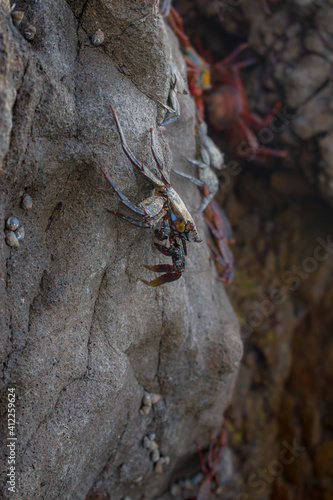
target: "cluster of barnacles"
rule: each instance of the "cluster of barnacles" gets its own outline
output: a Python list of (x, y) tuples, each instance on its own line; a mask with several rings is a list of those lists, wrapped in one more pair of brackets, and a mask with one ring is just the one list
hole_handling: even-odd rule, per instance
[(164, 467), (167, 467), (170, 463), (170, 458), (167, 456), (162, 456), (160, 451), (159, 446), (156, 441), (156, 434), (152, 432), (148, 432), (143, 440), (143, 444), (144, 448), (150, 451), (150, 458), (154, 465), (154, 471), (160, 474), (164, 472)]
[(140, 414), (143, 415), (149, 415), (151, 411), (153, 405), (157, 404), (162, 398), (161, 394), (151, 393), (145, 391), (142, 402), (142, 406), (140, 410)]
[[(15, 248), (19, 247), (20, 243), (25, 237), (25, 231), (24, 227), (16, 216), (11, 216), (6, 220), (5, 231), (5, 239), (6, 243), (9, 247), (13, 247)], [(31, 196), (25, 192), (21, 199), (21, 208), (24, 210), (29, 210), (32, 208), (33, 204)]]
[(24, 12), (20, 10), (15, 10), (16, 5), (14, 2), (11, 7), (11, 13), (12, 21), (15, 27), (20, 30), (21, 34), (23, 35), (26, 40), (31, 41), (35, 38), (36, 32), (36, 27), (27, 21), (26, 21)]

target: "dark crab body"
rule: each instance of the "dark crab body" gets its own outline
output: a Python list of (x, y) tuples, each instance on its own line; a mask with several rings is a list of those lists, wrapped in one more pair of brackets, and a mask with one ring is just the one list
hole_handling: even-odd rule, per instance
[(163, 254), (172, 258), (173, 265), (165, 264), (161, 264), (153, 266), (144, 265), (146, 268), (157, 273), (161, 272), (165, 274), (149, 282), (143, 279), (140, 280), (148, 285), (154, 287), (158, 286), (167, 282), (175, 281), (180, 278), (185, 270), (186, 242), (178, 236), (171, 232), (169, 234), (170, 247), (166, 247), (160, 244), (154, 243), (155, 248)]
[(197, 445), (201, 468), (202, 472), (204, 476), (199, 488), (196, 498), (190, 498), (187, 500), (209, 500), (211, 497), (211, 492), (215, 492), (220, 484), (219, 479), (220, 471), (224, 452), (227, 445), (227, 439), (225, 423), (223, 423), (220, 433), (215, 444), (213, 444), (213, 439), (211, 435), (208, 453), (206, 461), (204, 461), (203, 455), (200, 446)]
[(255, 158), (265, 160), (268, 156), (285, 157), (289, 154), (285, 151), (261, 146), (255, 133), (255, 130), (260, 130), (270, 125), (280, 106), (280, 102), (264, 119), (250, 111), (248, 100), (241, 76), (240, 69), (251, 65), (257, 61), (253, 58), (238, 61), (238, 57), (244, 50), (248, 48), (248, 44), (242, 43), (227, 57), (220, 61), (212, 65), (212, 73), (214, 77), (214, 83), (212, 91), (205, 96), (205, 102), (210, 125), (217, 130), (226, 132), (230, 150), (237, 156), (244, 157), (249, 161), (253, 161)]
[(204, 219), (212, 234), (215, 240), (216, 247), (209, 242), (207, 242), (211, 250), (218, 269), (219, 279), (229, 284), (232, 283), (234, 275), (234, 260), (232, 252), (229, 246), (230, 243), (234, 243), (231, 226), (224, 212), (214, 199), (206, 209)]
[(165, 272), (164, 275), (151, 282), (143, 281), (152, 286), (156, 286), (179, 279), (185, 267), (185, 256), (186, 252), (185, 241), (194, 242), (202, 241), (198, 234), (194, 221), (186, 206), (178, 194), (170, 185), (169, 176), (162, 163), (155, 148), (153, 128), (151, 131), (151, 148), (153, 156), (162, 178), (160, 179), (143, 164), (138, 161), (128, 146), (114, 108), (110, 106), (116, 123), (121, 140), (122, 148), (137, 170), (152, 182), (155, 188), (155, 194), (135, 206), (122, 192), (107, 173), (100, 169), (118, 195), (122, 203), (135, 213), (143, 217), (142, 221), (134, 219), (118, 212), (108, 210), (115, 215), (135, 225), (140, 227), (153, 229), (157, 238), (162, 241), (169, 237), (170, 245), (169, 249), (160, 245), (154, 246), (163, 254), (172, 257), (173, 265), (162, 265), (147, 267), (156, 272)]

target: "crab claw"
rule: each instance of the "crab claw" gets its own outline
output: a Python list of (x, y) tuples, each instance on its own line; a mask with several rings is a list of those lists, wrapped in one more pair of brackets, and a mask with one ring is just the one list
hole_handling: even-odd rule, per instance
[(152, 286), (150, 287), (155, 287), (178, 280), (181, 276), (180, 272), (176, 274), (174, 273), (167, 273), (169, 274), (164, 274), (155, 279), (151, 281), (150, 282), (144, 279), (140, 278), (141, 281), (147, 285)]
[(173, 273), (174, 273), (175, 269), (174, 266), (167, 264), (160, 264), (158, 265), (152, 266), (144, 265), (147, 269), (152, 271), (155, 272)]
[(188, 241), (193, 242), (198, 242), (198, 243), (203, 241), (203, 238), (196, 234), (193, 234), (193, 231), (188, 233)]

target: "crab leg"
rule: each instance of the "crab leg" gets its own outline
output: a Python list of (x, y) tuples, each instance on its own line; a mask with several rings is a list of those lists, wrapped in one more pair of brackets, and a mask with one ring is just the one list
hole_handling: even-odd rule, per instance
[(197, 448), (198, 453), (200, 462), (200, 464), (202, 471), (204, 474), (208, 474), (210, 472), (204, 460), (202, 450), (200, 446), (195, 442), (195, 444)]
[(207, 241), (207, 244), (211, 250), (216, 261), (220, 264), (225, 267), (227, 267), (227, 263), (226, 262), (222, 256), (213, 246), (210, 242), (211, 241)]
[(222, 275), (218, 279), (224, 281), (222, 282), (232, 283), (234, 276), (233, 263), (233, 259), (232, 259), (228, 262), (223, 258), (211, 244), (209, 241), (207, 243), (210, 249), (212, 250), (215, 260), (225, 268)]
[(184, 157), (187, 161), (194, 165), (202, 170), (204, 170), (208, 168), (208, 165), (204, 163), (197, 160), (186, 157)]
[(165, 186), (162, 182), (140, 162), (137, 160), (133, 153), (128, 146), (126, 141), (117, 115), (111, 103), (110, 106), (117, 128), (120, 136), (121, 142), (122, 147), (126, 155), (139, 171), (152, 182), (155, 186), (160, 187)]
[(171, 5), (172, 0), (161, 0), (160, 5), (160, 14), (164, 17), (168, 16), (170, 11)]
[(214, 458), (213, 441), (213, 437), (211, 433), (210, 438), (209, 447), (207, 459), (208, 464), (211, 469), (215, 468), (214, 467)]
[(158, 154), (156, 149), (155, 138), (154, 129), (152, 128), (150, 129), (151, 135), (151, 148), (154, 159), (156, 164), (162, 175), (168, 186), (170, 185), (170, 179), (168, 174), (165, 168), (164, 164), (161, 160)]
[(184, 32), (184, 28), (182, 19), (178, 12), (172, 7), (171, 6), (169, 20), (171, 26), (173, 30), (181, 41), (182, 45), (186, 47), (190, 47), (191, 45), (190, 41), (188, 37)]
[(231, 54), (225, 58), (215, 64), (215, 68), (217, 69), (220, 67), (224, 67), (227, 65), (231, 65), (239, 69), (249, 66), (257, 62), (259, 60), (256, 58), (250, 58), (243, 61), (238, 62), (234, 62), (234, 61), (239, 54), (250, 46), (246, 43), (241, 43)]
[(147, 222), (144, 222), (138, 221), (130, 217), (124, 215), (118, 212), (107, 209), (108, 212), (113, 214), (118, 217), (129, 222), (134, 225), (144, 228), (150, 228), (151, 226), (151, 224)]
[[(173, 169), (172, 171), (176, 173), (176, 174), (185, 178), (189, 180), (193, 183), (200, 187), (204, 187), (206, 184), (205, 182), (190, 175)], [(209, 204), (214, 198), (216, 194), (217, 189), (213, 189), (203, 200), (198, 210), (199, 212), (203, 212)], [(199, 161), (190, 159), (191, 158), (186, 158), (189, 162), (195, 165), (200, 169), (203, 171), (206, 170), (210, 170), (208, 166), (203, 163)]]
[(223, 239), (224, 236), (219, 233), (219, 232), (210, 221), (207, 217), (203, 216), (204, 219), (211, 232), (215, 238), (219, 240), (222, 239)]
[(265, 127), (269, 126), (273, 119), (277, 117), (277, 112), (281, 109), (282, 105), (279, 101), (274, 107), (267, 115), (265, 118), (260, 117), (254, 113), (247, 111), (245, 115), (248, 123), (259, 130), (264, 127)]
[(172, 169), (173, 172), (182, 177), (188, 180), (189, 180), (196, 185), (200, 187), (202, 187), (206, 184), (203, 181), (183, 172), (182, 172)]
[(159, 265), (151, 266), (145, 265), (143, 266), (154, 272), (161, 272), (170, 273), (174, 273), (175, 269), (176, 268), (172, 265), (168, 264), (157, 264)]
[(120, 199), (122, 203), (134, 212), (140, 215), (146, 216), (147, 214), (146, 210), (142, 208), (138, 207), (127, 198), (121, 191), (108, 174), (100, 167), (100, 169), (105, 177), (111, 185), (116, 192)]
[(216, 194), (216, 192), (212, 192), (204, 198), (198, 210), (200, 212), (204, 212), (204, 211), (214, 198)]
[(227, 57), (222, 60), (224, 64), (228, 64), (232, 63), (237, 56), (243, 51), (248, 48), (249, 48), (249, 44), (247, 43), (242, 43), (232, 51)]
[(270, 148), (261, 148), (256, 151), (256, 153), (260, 156), (268, 156), (266, 155), (284, 158), (288, 156), (289, 155), (288, 151), (284, 150), (278, 150)]
[(162, 253), (162, 254), (167, 256), (171, 256), (172, 250), (171, 248), (166, 248), (168, 247), (155, 243), (154, 244), (155, 248)]
[[(214, 222), (215, 226), (216, 227), (212, 226), (212, 232), (214, 236), (218, 239), (225, 237), (230, 243), (234, 243), (231, 226), (222, 208), (218, 205), (216, 201), (213, 201), (210, 206), (211, 210), (211, 216)], [(215, 230), (218, 234), (214, 234)]]

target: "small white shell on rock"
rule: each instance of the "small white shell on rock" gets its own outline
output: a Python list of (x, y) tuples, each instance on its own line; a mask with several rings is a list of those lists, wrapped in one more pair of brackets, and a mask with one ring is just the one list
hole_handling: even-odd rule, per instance
[(24, 239), (25, 235), (25, 231), (23, 226), (20, 226), (15, 232), (16, 238), (17, 236), (18, 241), (22, 241)]
[(144, 405), (140, 410), (140, 414), (143, 415), (148, 415), (150, 413), (151, 409), (151, 404), (150, 406), (148, 405)]
[(143, 440), (143, 445), (146, 449), (150, 449), (149, 448), (151, 444), (151, 441), (146, 435)]
[(192, 483), (195, 485), (199, 485), (203, 479), (204, 476), (202, 472), (197, 473), (193, 478), (192, 476)]
[(7, 245), (11, 247), (19, 247), (19, 242), (14, 232), (12, 231), (6, 231), (6, 236), (5, 240)]
[(161, 394), (150, 394), (151, 403), (154, 404), (155, 404), (162, 399), (162, 398)]
[(181, 494), (182, 490), (179, 484), (175, 483), (171, 485), (170, 490), (170, 494), (175, 497), (179, 496)]
[(148, 405), (152, 403), (151, 399), (151, 395), (147, 392), (145, 392), (143, 397), (143, 401), (142, 399), (144, 405)]
[(154, 450), (153, 450), (151, 454), (151, 459), (153, 463), (157, 462), (160, 458), (160, 452), (158, 448)]
[(158, 449), (158, 444), (154, 441), (150, 441), (150, 443), (148, 447), (148, 449), (151, 451), (155, 451), (153, 450)]
[(103, 31), (100, 29), (98, 29), (94, 34), (91, 39), (92, 43), (94, 46), (98, 46), (102, 44), (104, 42), (105, 38)]
[(22, 197), (21, 205), (23, 209), (24, 209), (28, 210), (32, 208), (33, 204), (31, 196), (27, 193), (24, 193)]
[(36, 33), (36, 29), (35, 26), (31, 25), (32, 24), (28, 24), (24, 27), (23, 34), (24, 36), (27, 40), (32, 41), (34, 38)]
[(194, 489), (194, 485), (192, 481), (190, 479), (186, 479), (184, 483), (184, 488), (188, 490), (190, 490)]
[(12, 17), (13, 23), (17, 28), (19, 26), (22, 21), (24, 17), (24, 12), (22, 11), (15, 11), (12, 13)]
[(162, 474), (163, 472), (163, 463), (160, 458), (160, 460), (157, 461), (155, 465), (154, 471), (157, 473)]
[(152, 432), (148, 432), (146, 436), (152, 441), (154, 441), (156, 438), (156, 434)]
[(19, 226), (19, 220), (15, 217), (11, 217), (7, 219), (6, 224), (7, 229), (9, 229), (11, 231), (15, 231)]

